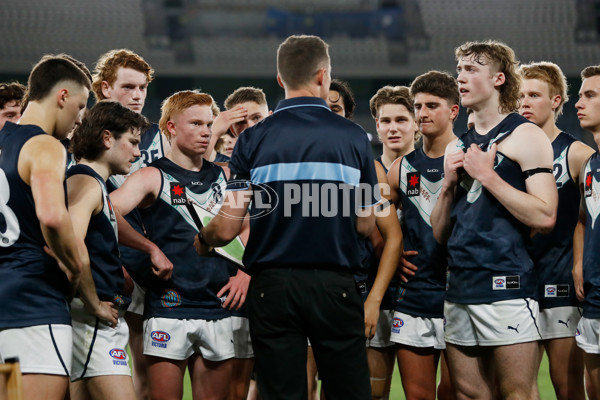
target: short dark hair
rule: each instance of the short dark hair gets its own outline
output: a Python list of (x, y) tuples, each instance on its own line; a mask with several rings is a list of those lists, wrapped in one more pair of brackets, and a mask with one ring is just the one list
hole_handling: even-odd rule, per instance
[(581, 73), (581, 79), (583, 80), (591, 77), (600, 75), (600, 65), (595, 65), (597, 66), (589, 66), (583, 69)]
[(237, 105), (248, 102), (254, 102), (260, 105), (268, 104), (267, 103), (265, 94), (262, 89), (251, 87), (240, 87), (228, 96), (225, 100), (224, 105), (227, 110), (231, 109)]
[(72, 57), (65, 54), (57, 55), (45, 55), (33, 68), (29, 77), (26, 95), (27, 101), (37, 101), (46, 97), (54, 86), (60, 82), (69, 81), (89, 89), (91, 88), (91, 83), (88, 77), (90, 71), (86, 74), (80, 65), (75, 64)]
[(115, 101), (107, 100), (103, 100), (94, 105), (85, 115), (80, 126), (75, 129), (71, 142), (71, 149), (76, 160), (84, 158), (88, 160), (95, 160), (101, 155), (104, 148), (103, 141), (103, 131), (109, 130), (115, 139), (119, 139), (125, 132), (131, 129), (142, 132), (146, 130), (150, 125), (146, 118), (140, 114), (133, 111)]
[(332, 79), (330, 89), (338, 92), (342, 98), (344, 105), (345, 117), (348, 119), (352, 119), (356, 104), (354, 96), (352, 91), (350, 87), (347, 82), (337, 79)]
[(457, 80), (448, 73), (434, 70), (423, 74), (414, 79), (410, 87), (411, 96), (414, 98), (418, 93), (427, 93), (444, 99), (448, 102), (449, 106), (460, 104), (460, 97)]
[(317, 36), (303, 35), (294, 35), (287, 38), (279, 47), (277, 53), (277, 70), (280, 77), (284, 84), (292, 89), (297, 89), (310, 82), (316, 72), (321, 68), (328, 67), (330, 60), (327, 43)]
[(10, 82), (8, 83), (0, 83), (0, 109), (3, 109), (7, 103), (15, 101), (20, 104), (25, 94), (26, 90), (25, 86), (18, 82)]

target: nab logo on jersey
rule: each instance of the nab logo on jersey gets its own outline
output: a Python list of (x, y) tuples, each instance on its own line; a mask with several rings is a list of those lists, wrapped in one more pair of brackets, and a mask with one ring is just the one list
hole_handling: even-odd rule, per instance
[(152, 333), (151, 331), (152, 346), (155, 347), (165, 348), (167, 347), (167, 343), (170, 339), (170, 335), (166, 332), (162, 331), (153, 331)]
[(185, 186), (177, 182), (170, 182), (170, 187), (171, 205), (183, 205), (187, 203), (187, 199), (185, 190)]
[(416, 172), (411, 172), (413, 173), (407, 173), (407, 188), (406, 193), (408, 197), (410, 197), (419, 196), (420, 190), (420, 173)]
[(114, 348), (109, 351), (109, 355), (114, 359), (112, 360), (114, 365), (120, 365), (127, 366), (127, 356), (126, 352), (122, 349), (116, 348)]
[(586, 175), (585, 183), (585, 187), (584, 191), (585, 197), (591, 197), (592, 195), (592, 187), (593, 177), (592, 172), (588, 172)]
[(393, 321), (392, 332), (393, 333), (399, 334), (400, 332), (400, 328), (403, 327), (404, 323), (404, 322), (402, 319), (395, 317)]

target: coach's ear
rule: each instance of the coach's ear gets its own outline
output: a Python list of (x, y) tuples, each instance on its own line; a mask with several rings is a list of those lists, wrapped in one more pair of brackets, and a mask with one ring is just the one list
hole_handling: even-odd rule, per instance
[(280, 87), (284, 88), (285, 89), (283, 82), (279, 74), (277, 74), (277, 81)]
[(102, 138), (104, 147), (108, 150), (109, 149), (112, 147), (113, 140), (114, 138), (112, 134), (109, 130), (104, 130), (102, 133)]

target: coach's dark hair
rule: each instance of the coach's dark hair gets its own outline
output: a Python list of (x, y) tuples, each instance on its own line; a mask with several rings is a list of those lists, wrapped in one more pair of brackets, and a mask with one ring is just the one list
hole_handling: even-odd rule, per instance
[[(89, 72), (85, 73), (81, 66), (74, 63), (73, 58), (65, 54), (57, 55), (45, 55), (33, 68), (29, 77), (27, 91), (24, 97), (29, 101), (37, 101), (46, 97), (54, 86), (61, 82), (68, 81), (76, 83), (89, 89), (91, 88), (91, 83), (89, 77)], [(86, 67), (81, 63), (84, 69)]]
[(581, 73), (581, 79), (583, 80), (589, 78), (593, 76), (600, 76), (600, 65), (595, 65), (597, 66), (589, 66), (583, 69)]
[(20, 104), (25, 94), (26, 90), (25, 86), (18, 82), (11, 82), (9, 83), (0, 83), (0, 109), (3, 109), (7, 103), (15, 101)]
[(426, 93), (445, 99), (450, 107), (454, 105), (460, 105), (460, 97), (457, 80), (454, 77), (447, 73), (434, 70), (423, 74), (415, 78), (410, 87), (411, 96), (414, 98), (418, 93)]
[(337, 79), (332, 79), (330, 87), (330, 90), (337, 91), (342, 98), (344, 105), (345, 117), (348, 119), (352, 119), (356, 104), (354, 96), (352, 91), (350, 87), (347, 82)]
[(327, 43), (317, 36), (303, 35), (294, 35), (287, 38), (279, 47), (277, 53), (277, 70), (281, 79), (286, 86), (291, 89), (297, 89), (311, 82), (311, 81), (320, 68), (328, 68), (330, 60)]
[(99, 102), (87, 111), (80, 126), (78, 126), (74, 132), (71, 142), (71, 149), (76, 160), (85, 159), (95, 161), (102, 153), (105, 148), (103, 142), (104, 131), (109, 131), (115, 139), (119, 139), (125, 132), (131, 129), (141, 132), (145, 131), (150, 125), (145, 117), (123, 106), (119, 102), (108, 100), (104, 100)]
[(492, 68), (492, 73), (499, 72), (503, 73), (505, 77), (505, 82), (498, 89), (500, 94), (499, 98), (500, 108), (500, 112), (505, 113), (516, 112), (520, 104), (520, 92), (522, 79), (517, 70), (519, 63), (512, 48), (503, 43), (497, 41), (490, 40), (482, 42), (467, 42), (455, 49), (455, 55), (457, 61), (464, 57), (473, 56), (473, 60), (480, 65), (484, 65), (489, 64)]

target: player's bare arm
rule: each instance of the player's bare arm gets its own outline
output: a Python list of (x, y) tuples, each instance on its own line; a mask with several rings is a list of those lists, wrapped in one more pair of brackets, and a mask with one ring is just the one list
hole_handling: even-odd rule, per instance
[[(386, 291), (395, 273), (402, 252), (403, 238), (401, 229), (398, 221), (396, 209), (392, 203), (387, 208), (376, 214), (376, 225), (384, 240), (384, 245), (375, 280), (364, 305), (365, 317), (365, 336), (371, 339), (374, 335), (379, 317), (379, 309)], [(388, 189), (388, 181), (383, 167), (376, 161), (375, 164), (380, 191), (384, 203), (390, 200), (391, 193)]]
[(119, 234), (119, 244), (127, 246), (143, 252), (149, 255), (152, 266), (152, 273), (161, 279), (166, 280), (171, 278), (173, 267), (172, 263), (157, 245), (135, 230), (126, 219), (125, 220), (115, 207), (115, 212)]
[[(102, 191), (96, 179), (90, 176), (84, 175), (75, 175), (67, 179), (67, 195), (69, 207), (69, 211), (73, 224), (74, 234), (79, 238), (84, 238), (87, 234), (89, 223), (92, 216), (101, 212), (103, 205)], [(102, 320), (107, 321), (111, 327), (116, 327), (118, 320), (118, 312), (115, 306), (110, 302), (99, 301), (89, 263), (84, 263), (82, 267), (80, 285), (78, 290), (80, 297), (88, 311)]]
[(240, 105), (239, 105), (229, 110), (223, 111), (214, 119), (211, 131), (211, 136), (208, 147), (207, 147), (204, 158), (210, 161), (214, 160), (216, 156), (216, 152), (214, 148), (217, 142), (229, 129), (233, 124), (244, 120), (248, 113), (247, 109)]
[[(555, 179), (552, 172), (553, 162), (553, 153), (551, 145), (547, 137), (540, 128), (532, 124), (524, 124), (515, 129), (512, 135), (499, 145), (494, 144), (489, 151), (483, 152), (477, 145), (472, 145), (465, 154), (464, 165), (465, 171), (474, 179), (478, 180), (513, 216), (526, 225), (544, 233), (549, 231), (554, 227), (558, 202), (558, 195)], [(531, 171), (525, 181), (526, 187), (526, 192), (518, 190), (502, 179), (494, 170), (494, 160), (498, 150), (519, 164), (523, 172)]]
[(209, 245), (215, 247), (221, 247), (232, 241), (240, 232), (244, 223), (244, 219), (252, 197), (252, 191), (249, 189), (234, 191), (228, 190), (225, 195), (225, 200), (219, 212), (206, 227), (202, 229), (202, 236)]
[(161, 185), (161, 173), (157, 168), (151, 167), (144, 167), (134, 173), (127, 178), (121, 187), (111, 193), (110, 196), (113, 205), (123, 217), (137, 207), (144, 208), (149, 206), (158, 198)]
[(584, 165), (594, 152), (592, 148), (584, 143), (579, 141), (576, 141), (572, 143), (568, 153), (568, 160), (569, 170), (571, 174), (572, 181), (579, 183), (579, 179), (582, 166)]
[[(390, 198), (396, 209), (402, 209), (399, 193), (400, 172), (400, 167), (403, 157), (399, 157), (391, 165), (387, 175), (387, 179), (390, 187)], [(407, 282), (410, 277), (414, 276), (419, 266), (417, 266), (407, 260), (407, 257), (413, 256), (418, 254), (418, 252), (413, 250), (409, 250), (407, 251), (402, 251), (399, 263), (399, 267), (396, 271), (402, 281)]]
[(450, 236), (452, 228), (450, 216), (452, 204), (458, 182), (458, 171), (463, 167), (464, 157), (465, 155), (461, 149), (457, 148), (458, 138), (449, 143), (446, 148), (444, 160), (444, 179), (438, 200), (431, 214), (430, 218), (434, 239), (441, 244), (446, 244)]
[(54, 138), (48, 135), (39, 135), (29, 140), (24, 146), (19, 156), (18, 167), (19, 175), (24, 182), (30, 185), (35, 204), (37, 218), (39, 219), (44, 239), (54, 254), (63, 264), (72, 287), (77, 287), (80, 277), (82, 265), (89, 262), (84, 246), (78, 246), (73, 231), (73, 226), (65, 204), (65, 196), (63, 187), (66, 158), (66, 153), (62, 144)]
[[(579, 182), (580, 194), (581, 198), (579, 212), (579, 217), (574, 230), (573, 243), (573, 267), (572, 274), (573, 276), (575, 293), (579, 301), (583, 301), (585, 295), (583, 287), (583, 258), (584, 236), (586, 223), (587, 213), (584, 192), (585, 182)], [(585, 176), (584, 170), (586, 162), (583, 162), (579, 171), (579, 176)]]

